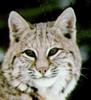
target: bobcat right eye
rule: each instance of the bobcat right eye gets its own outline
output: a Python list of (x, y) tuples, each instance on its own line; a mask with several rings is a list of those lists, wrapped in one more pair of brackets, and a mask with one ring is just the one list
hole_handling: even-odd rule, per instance
[(59, 48), (52, 48), (49, 52), (48, 57), (55, 55), (59, 50)]
[(22, 53), (24, 53), (28, 56), (36, 58), (35, 52), (31, 50), (27, 49), (29, 50), (26, 50)]

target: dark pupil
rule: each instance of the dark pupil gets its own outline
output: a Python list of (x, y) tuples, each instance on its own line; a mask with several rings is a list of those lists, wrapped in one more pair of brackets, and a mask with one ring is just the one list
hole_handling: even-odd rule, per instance
[(36, 56), (34, 52), (35, 51), (29, 50), (25, 50), (24, 53), (29, 56), (31, 57), (35, 57), (36, 59)]
[(48, 56), (52, 56), (56, 54), (57, 53), (59, 49), (58, 48), (54, 48), (50, 50)]

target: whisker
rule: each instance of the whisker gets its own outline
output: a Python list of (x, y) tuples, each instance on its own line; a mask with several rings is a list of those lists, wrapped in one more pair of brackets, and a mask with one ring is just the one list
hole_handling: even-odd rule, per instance
[(58, 71), (52, 71), (52, 74), (51, 72), (50, 77), (55, 77), (58, 73)]
[(89, 70), (89, 68), (87, 68), (83, 67), (83, 68), (80, 69), (82, 70)]
[(55, 69), (51, 69), (52, 72), (58, 71), (58, 68), (53, 68)]
[(28, 74), (33, 78), (36, 78), (36, 75), (32, 74)]
[(57, 69), (55, 68), (57, 67), (53, 67), (53, 68), (50, 69), (52, 70)]
[(34, 71), (28, 71), (28, 73), (34, 73)]
[(53, 70), (52, 73), (57, 73), (59, 71), (57, 70)]
[(50, 77), (54, 77), (58, 74), (51, 74)]
[(80, 75), (82, 76), (86, 79), (89, 79), (83, 74)]
[(34, 75), (34, 73), (33, 72), (29, 72), (29, 75)]
[(52, 72), (52, 74), (57, 74), (57, 72)]
[(34, 76), (35, 76), (37, 75), (31, 74), (29, 75)]
[(33, 69), (29, 68), (28, 67), (29, 72), (35, 72)]

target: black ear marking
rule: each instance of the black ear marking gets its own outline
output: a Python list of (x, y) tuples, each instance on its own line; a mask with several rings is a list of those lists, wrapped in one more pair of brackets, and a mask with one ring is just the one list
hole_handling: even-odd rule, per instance
[(13, 32), (17, 33), (18, 31), (17, 26), (14, 24), (12, 24), (12, 28), (13, 26), (12, 31)]
[(73, 8), (70, 7), (68, 8), (64, 11), (62, 13), (57, 19), (54, 25), (55, 26), (59, 28), (60, 28), (61, 32), (65, 38), (70, 39), (73, 41), (77, 40), (76, 39), (76, 16), (74, 11)]
[(65, 36), (65, 37), (69, 39), (71, 39), (71, 37), (70, 33), (67, 33), (63, 35)]
[(10, 33), (10, 39), (12, 43), (12, 41), (15, 42), (19, 42), (19, 39), (17, 38), (15, 37), (19, 37), (19, 38), (23, 35), (21, 34), (24, 34), (24, 31), (28, 30), (26, 29), (31, 29), (29, 27), (29, 23), (20, 15), (16, 12), (15, 11), (11, 11), (9, 15), (8, 21), (8, 25)]
[(19, 42), (19, 37), (16, 37), (15, 40), (15, 42)]

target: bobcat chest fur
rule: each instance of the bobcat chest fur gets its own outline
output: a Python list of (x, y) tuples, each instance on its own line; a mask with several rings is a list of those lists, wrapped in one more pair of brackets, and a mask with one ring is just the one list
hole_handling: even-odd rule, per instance
[(8, 100), (32, 100), (32, 96), (33, 98), (34, 96), (39, 100), (66, 100), (66, 98), (71, 92), (75, 87), (80, 76), (81, 60), (81, 59), (78, 47), (76, 43), (76, 18), (74, 12), (72, 8), (68, 8), (61, 14), (53, 24), (51, 27), (48, 23), (39, 23), (32, 27), (17, 13), (13, 11), (10, 13), (8, 22), (10, 33), (10, 46), (7, 52), (3, 63), (2, 68), (3, 75), (7, 81), (7, 82), (11, 88), (12, 91), (16, 91), (14, 96), (12, 92), (8, 97)]

